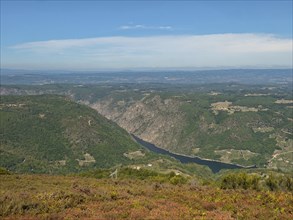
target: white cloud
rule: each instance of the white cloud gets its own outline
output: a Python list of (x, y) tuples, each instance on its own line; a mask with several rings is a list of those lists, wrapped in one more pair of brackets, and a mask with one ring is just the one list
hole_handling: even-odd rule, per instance
[(55, 65), (58, 69), (66, 66), (66, 68), (126, 68), (155, 67), (169, 67), (173, 68), (190, 67), (216, 67), (220, 66), (233, 67), (253, 66), (258, 67), (264, 67), (277, 66), (292, 67), (292, 39), (283, 39), (272, 35), (256, 34), (214, 34), (210, 35), (159, 36), (143, 37), (104, 37), (79, 39), (56, 40), (32, 42), (11, 46), (10, 56), (3, 55), (3, 64), (8, 63), (24, 63), (36, 66), (40, 59), (45, 68)]
[(139, 29), (155, 30), (172, 30), (174, 29), (170, 26), (149, 26), (138, 24), (136, 25), (124, 25), (119, 27), (120, 30), (124, 30)]

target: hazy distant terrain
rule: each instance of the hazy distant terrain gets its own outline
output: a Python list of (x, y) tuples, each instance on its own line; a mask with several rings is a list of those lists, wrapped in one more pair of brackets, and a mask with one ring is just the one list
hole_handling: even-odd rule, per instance
[(38, 71), (1, 69), (1, 84), (19, 84), (36, 85), (60, 83), (81, 84), (113, 83), (157, 83), (180, 84), (195, 84), (218, 83), (224, 83), (231, 82), (245, 84), (278, 84), (283, 85), (292, 84), (292, 69), (241, 69), (219, 70), (201, 70), (193, 71), (189, 70), (175, 71), (170, 70), (162, 71), (118, 71), (113, 72), (109, 71), (92, 72), (48, 71)]

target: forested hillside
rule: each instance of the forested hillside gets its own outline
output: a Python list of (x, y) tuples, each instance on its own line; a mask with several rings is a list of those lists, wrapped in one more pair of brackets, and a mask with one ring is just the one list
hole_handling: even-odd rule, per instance
[(151, 156), (148, 152), (144, 152), (138, 144), (132, 140), (128, 133), (92, 109), (83, 105), (78, 104), (63, 97), (52, 95), (43, 95), (41, 96), (5, 96), (1, 97), (0, 113), (1, 125), (0, 165), (14, 171), (23, 172), (49, 173), (54, 172), (71, 172), (98, 167), (110, 167), (121, 163), (128, 164), (132, 162), (131, 158), (124, 156), (128, 153), (138, 151), (142, 156), (137, 159), (141, 161), (146, 160)]

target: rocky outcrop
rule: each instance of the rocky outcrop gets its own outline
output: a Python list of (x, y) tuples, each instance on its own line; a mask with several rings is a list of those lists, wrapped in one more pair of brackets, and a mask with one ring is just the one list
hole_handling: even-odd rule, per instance
[(183, 124), (184, 116), (180, 109), (180, 102), (173, 99), (163, 99), (157, 95), (154, 96), (148, 95), (141, 99), (130, 104), (120, 100), (115, 102), (112, 98), (100, 101), (91, 105), (91, 107), (109, 119), (116, 122), (120, 126), (129, 132), (134, 134), (146, 141), (156, 144), (156, 145), (166, 149), (171, 149), (177, 145), (178, 145), (178, 137), (181, 135), (177, 132)]

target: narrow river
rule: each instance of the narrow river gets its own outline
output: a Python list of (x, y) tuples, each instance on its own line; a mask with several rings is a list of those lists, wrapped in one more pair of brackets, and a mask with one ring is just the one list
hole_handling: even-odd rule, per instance
[(151, 151), (157, 153), (171, 156), (178, 160), (182, 163), (195, 163), (208, 166), (212, 171), (213, 173), (217, 173), (218, 172), (222, 169), (229, 169), (252, 168), (256, 168), (256, 166), (254, 166), (246, 167), (234, 164), (225, 163), (217, 161), (209, 160), (202, 159), (198, 157), (190, 157), (177, 154), (168, 151), (160, 148), (133, 135), (132, 134), (133, 137), (137, 142)]

